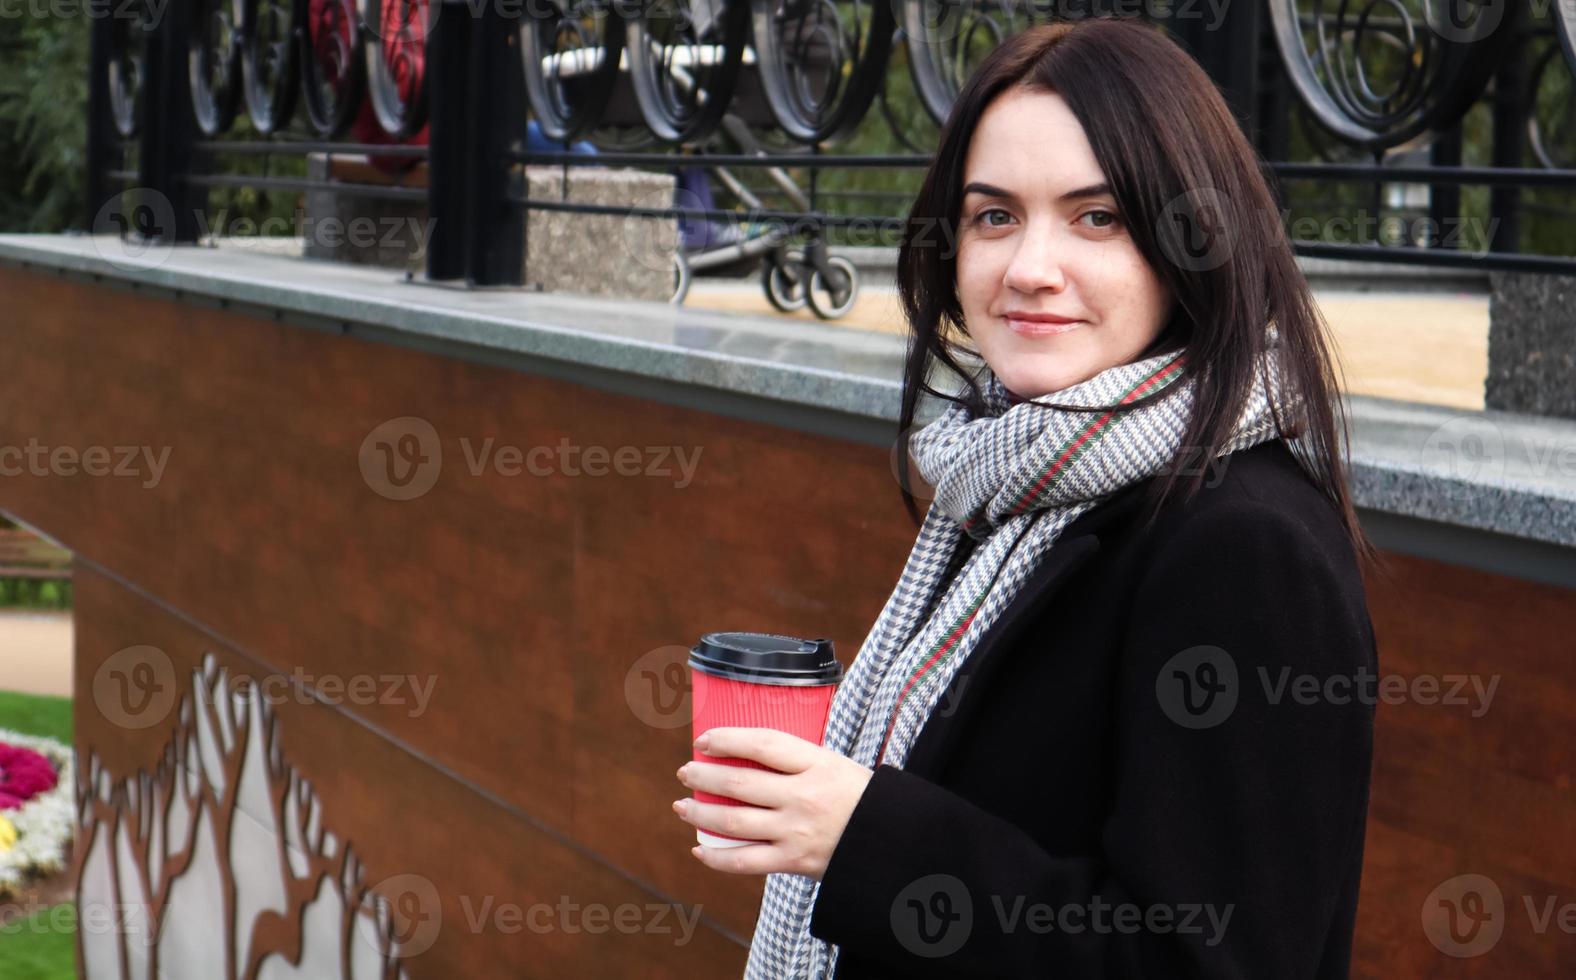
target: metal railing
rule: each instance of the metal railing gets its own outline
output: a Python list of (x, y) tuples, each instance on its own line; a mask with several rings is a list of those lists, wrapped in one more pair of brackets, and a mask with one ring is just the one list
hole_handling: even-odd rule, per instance
[[(278, 193), (320, 191), (426, 204), (433, 231), (426, 250), (426, 278), (489, 285), (520, 284), (529, 212), (556, 211), (726, 221), (776, 221), (809, 229), (811, 261), (828, 274), (821, 234), (861, 223), (890, 233), (901, 229), (902, 185), (865, 191), (820, 188), (822, 172), (917, 170), (930, 162), (924, 153), (828, 153), (827, 147), (867, 143), (926, 148), (981, 52), (980, 36), (1003, 37), (1034, 23), (1107, 12), (1105, 0), (448, 0), (120, 0), (92, 23), (88, 215), (98, 218), (124, 185), (166, 198), (171, 221), (151, 236), (194, 242), (210, 190), (245, 186)], [(1576, 211), (1542, 199), (1528, 208), (1528, 192), (1576, 192), (1576, 123), (1570, 96), (1576, 61), (1576, 3), (1505, 0), (1478, 6), (1397, 0), (1381, 18), (1326, 0), (1239, 0), (1220, 6), (1144, 0), (1114, 6), (1161, 23), (1209, 70), (1277, 179), (1284, 204), (1307, 188), (1360, 190), (1372, 215), (1397, 220), (1396, 243), (1292, 239), (1302, 255), (1489, 269), (1576, 273)], [(615, 208), (529, 198), (516, 171), (520, 164), (705, 167), (743, 207)], [(371, 156), (414, 166), (424, 179), (406, 186), (220, 172), (219, 161), (311, 154)], [(1473, 244), (1439, 233), (1464, 217), (1462, 186), (1488, 188), (1485, 233)], [(526, 150), (526, 119), (559, 146), (586, 139), (601, 150), (595, 157)], [(1486, 132), (1487, 165), (1464, 166), (1467, 120)], [(1556, 229), (1555, 247), (1525, 252), (1520, 243), (1532, 227)], [(841, 209), (854, 199), (886, 202), (886, 211), (857, 214)], [(764, 173), (770, 185), (753, 187), (734, 170)], [(1294, 143), (1313, 149), (1292, 160)]]

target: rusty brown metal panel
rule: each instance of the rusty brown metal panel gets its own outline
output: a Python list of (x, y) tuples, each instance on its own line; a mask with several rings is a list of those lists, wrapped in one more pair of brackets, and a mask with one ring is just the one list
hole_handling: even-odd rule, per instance
[[(289, 875), (284, 858), (276, 862), (292, 885), (284, 914), (253, 919), (233, 915), (236, 933), (253, 939), (236, 975), (248, 977), (270, 954), (293, 958), (299, 948), (306, 906), (318, 892), (318, 873), (355, 882), (346, 899), (356, 905), (365, 891), (389, 901), (392, 935), (401, 939), (405, 956), (388, 946), (392, 967), (410, 977), (731, 976), (742, 961), (742, 947), (690, 898), (658, 893), (436, 767), (420, 763), (404, 748), (357, 722), (346, 709), (269, 694), (269, 718), (277, 736), (278, 788), (272, 811), (283, 822), (292, 817), (284, 801), (307, 778), (322, 828), (338, 840), (333, 848), (304, 850), (311, 874)], [(172, 768), (154, 770), (162, 746), (191, 744), (190, 709), (222, 711), (227, 699), (192, 697), (192, 679), (211, 657), (210, 678), (224, 677), (226, 692), (270, 676), (268, 670), (97, 571), (78, 570), (78, 705), (107, 708), (76, 712), (79, 756), (102, 761), (103, 780), (123, 780), (142, 769), (166, 787), (177, 785)], [(162, 653), (157, 680), (182, 696), (154, 725), (128, 730), (125, 704), (94, 681), (132, 642)], [(149, 894), (169, 893), (173, 880), (195, 871), (178, 863), (197, 850), (183, 838), (164, 847), (155, 839), (138, 845), (136, 881), (149, 880)], [(239, 812), (235, 793), (222, 792), (201, 803), (206, 821), (222, 829), (257, 818), (250, 810)], [(94, 803), (85, 840), (135, 813), (134, 799), (111, 795), (109, 803)], [(234, 785), (246, 760), (240, 743), (224, 758), (225, 786)], [(348, 950), (378, 941), (377, 930), (358, 926), (343, 940)], [(227, 887), (237, 882), (236, 860), (220, 863)], [(131, 888), (118, 896), (128, 904), (144, 900)], [(177, 931), (183, 924), (167, 916), (162, 928)], [(150, 861), (153, 849), (176, 860)]]
[[(667, 807), (683, 790), (673, 772), (688, 756), (688, 706), (670, 684), (680, 651), (708, 629), (750, 628), (827, 634), (852, 655), (900, 568), (912, 530), (895, 508), (896, 488), (880, 451), (546, 379), (113, 290), (0, 270), (0, 290), (24, 305), (7, 333), (17, 383), (0, 392), (0, 444), (149, 446), (170, 456), (156, 487), (118, 478), (52, 475), (4, 480), (0, 505), (60, 538), (84, 558), (276, 673), (347, 678), (415, 675), (435, 680), (430, 705), (418, 715), (408, 701), (341, 706), (401, 747), (368, 770), (389, 783), (410, 778), (403, 768), (436, 767), (497, 797), (652, 887), (701, 905), (738, 936), (752, 929), (762, 883), (709, 873), (687, 853), (694, 834)], [(688, 486), (669, 455), (670, 475), (472, 474), (470, 459), (489, 438), (498, 446), (635, 447), (651, 467), (657, 449), (681, 448), (698, 462)], [(363, 444), (378, 426), (405, 416), (426, 419), (442, 439), (442, 472), (430, 491), (413, 500), (389, 500), (371, 487), (358, 466)], [(300, 763), (316, 782), (340, 780), (341, 739), (327, 733)], [(162, 744), (151, 733), (126, 733), (105, 751), (127, 767)], [(341, 816), (380, 826), (392, 810), (381, 800)]]
[[(0, 270), (0, 295), (7, 296), (7, 385), (0, 387), (0, 445), (168, 447), (169, 463), (157, 487), (126, 478), (47, 475), (0, 479), (0, 506), (56, 536), (117, 582), (79, 573), (79, 686), (113, 653), (138, 643), (166, 643), (184, 671), (210, 648), (235, 671), (339, 677), (414, 675), (436, 681), (425, 711), (406, 701), (280, 707), (281, 731), (295, 765), (322, 790), (326, 810), (362, 850), (374, 878), (420, 865), (449, 894), (593, 890), (624, 897), (628, 879), (703, 909), (721, 931), (695, 950), (640, 948), (554, 936), (545, 959), (517, 959), (521, 975), (619, 975), (625, 961), (716, 977), (736, 975), (753, 925), (761, 883), (707, 872), (686, 853), (691, 835), (667, 808), (680, 789), (672, 772), (688, 755), (687, 706), (672, 682), (683, 647), (711, 628), (765, 629), (833, 636), (845, 661), (853, 655), (897, 575), (913, 536), (882, 450), (488, 366), (7, 268)], [(1393, 554), (1396, 577), (1369, 581), (1383, 673), (1501, 675), (1491, 708), (1478, 719), (1447, 705), (1381, 704), (1355, 968), (1358, 975), (1543, 975), (1570, 962), (1557, 923), (1541, 936), (1528, 924), (1524, 898), (1576, 900), (1569, 738), (1576, 707), (1576, 604), (1568, 591)], [(691, 484), (666, 476), (471, 473), (469, 458), (489, 437), (498, 446), (675, 447), (701, 454)], [(1422, 932), (1422, 909), (1436, 885), (1471, 871), (1497, 880), (1511, 918), (1492, 955), (1457, 961), (1435, 951)], [(442, 470), (431, 490), (409, 501), (381, 496), (359, 464), (372, 433), (396, 447), (409, 416), (427, 421), (442, 443)], [(118, 730), (89, 708), (91, 688), (79, 688), (80, 734), (117, 774), (152, 761), (169, 732)], [(426, 961), (473, 967), (482, 962), (451, 937)], [(522, 956), (519, 936), (498, 955)]]

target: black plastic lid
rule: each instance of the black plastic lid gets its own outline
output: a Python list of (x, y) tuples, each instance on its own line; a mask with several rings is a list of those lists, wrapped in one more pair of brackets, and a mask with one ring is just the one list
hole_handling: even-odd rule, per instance
[(841, 679), (842, 668), (835, 658), (832, 640), (825, 638), (806, 640), (781, 635), (750, 632), (712, 632), (704, 635), (691, 652), (689, 666), (714, 676), (750, 682), (790, 686), (812, 686), (836, 683)]

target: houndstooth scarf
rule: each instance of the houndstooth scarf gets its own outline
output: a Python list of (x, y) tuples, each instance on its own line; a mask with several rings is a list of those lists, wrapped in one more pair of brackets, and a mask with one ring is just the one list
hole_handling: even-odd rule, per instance
[[(912, 452), (920, 473), (937, 491), (898, 582), (836, 692), (829, 714), (823, 745), (872, 769), (883, 763), (901, 768), (917, 735), (957, 671), (1070, 522), (1118, 490), (1156, 474), (1173, 459), (1189, 417), (1193, 394), (1180, 351), (1115, 367), (1044, 398), (1066, 405), (1091, 406), (1127, 404), (1178, 383), (1185, 387), (1154, 404), (1116, 412), (1079, 412), (1011, 402), (1008, 391), (988, 368), (983, 379), (988, 413), (976, 418), (958, 402), (912, 438)], [(809, 922), (821, 883), (804, 875), (769, 874), (746, 968), (745, 980), (825, 980), (833, 974), (838, 948), (809, 934)], [(1278, 382), (1279, 352), (1273, 326), (1255, 383), (1222, 456), (1280, 435), (1275, 410), (1285, 411)], [(979, 544), (948, 579), (967, 535)]]

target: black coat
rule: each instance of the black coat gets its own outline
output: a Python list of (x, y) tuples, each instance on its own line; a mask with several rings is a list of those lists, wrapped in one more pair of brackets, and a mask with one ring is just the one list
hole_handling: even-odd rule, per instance
[(834, 980), (987, 977), (1292, 979), (1347, 977), (1362, 861), (1372, 750), (1373, 698), (1352, 696), (1378, 667), (1361, 575), (1338, 517), (1279, 439), (1216, 460), (1217, 470), (1186, 507), (1168, 503), (1152, 528), (1141, 529), (1138, 483), (1074, 521), (965, 663), (919, 735), (903, 769), (878, 765), (829, 861), (812, 915), (811, 934), (842, 946)]

